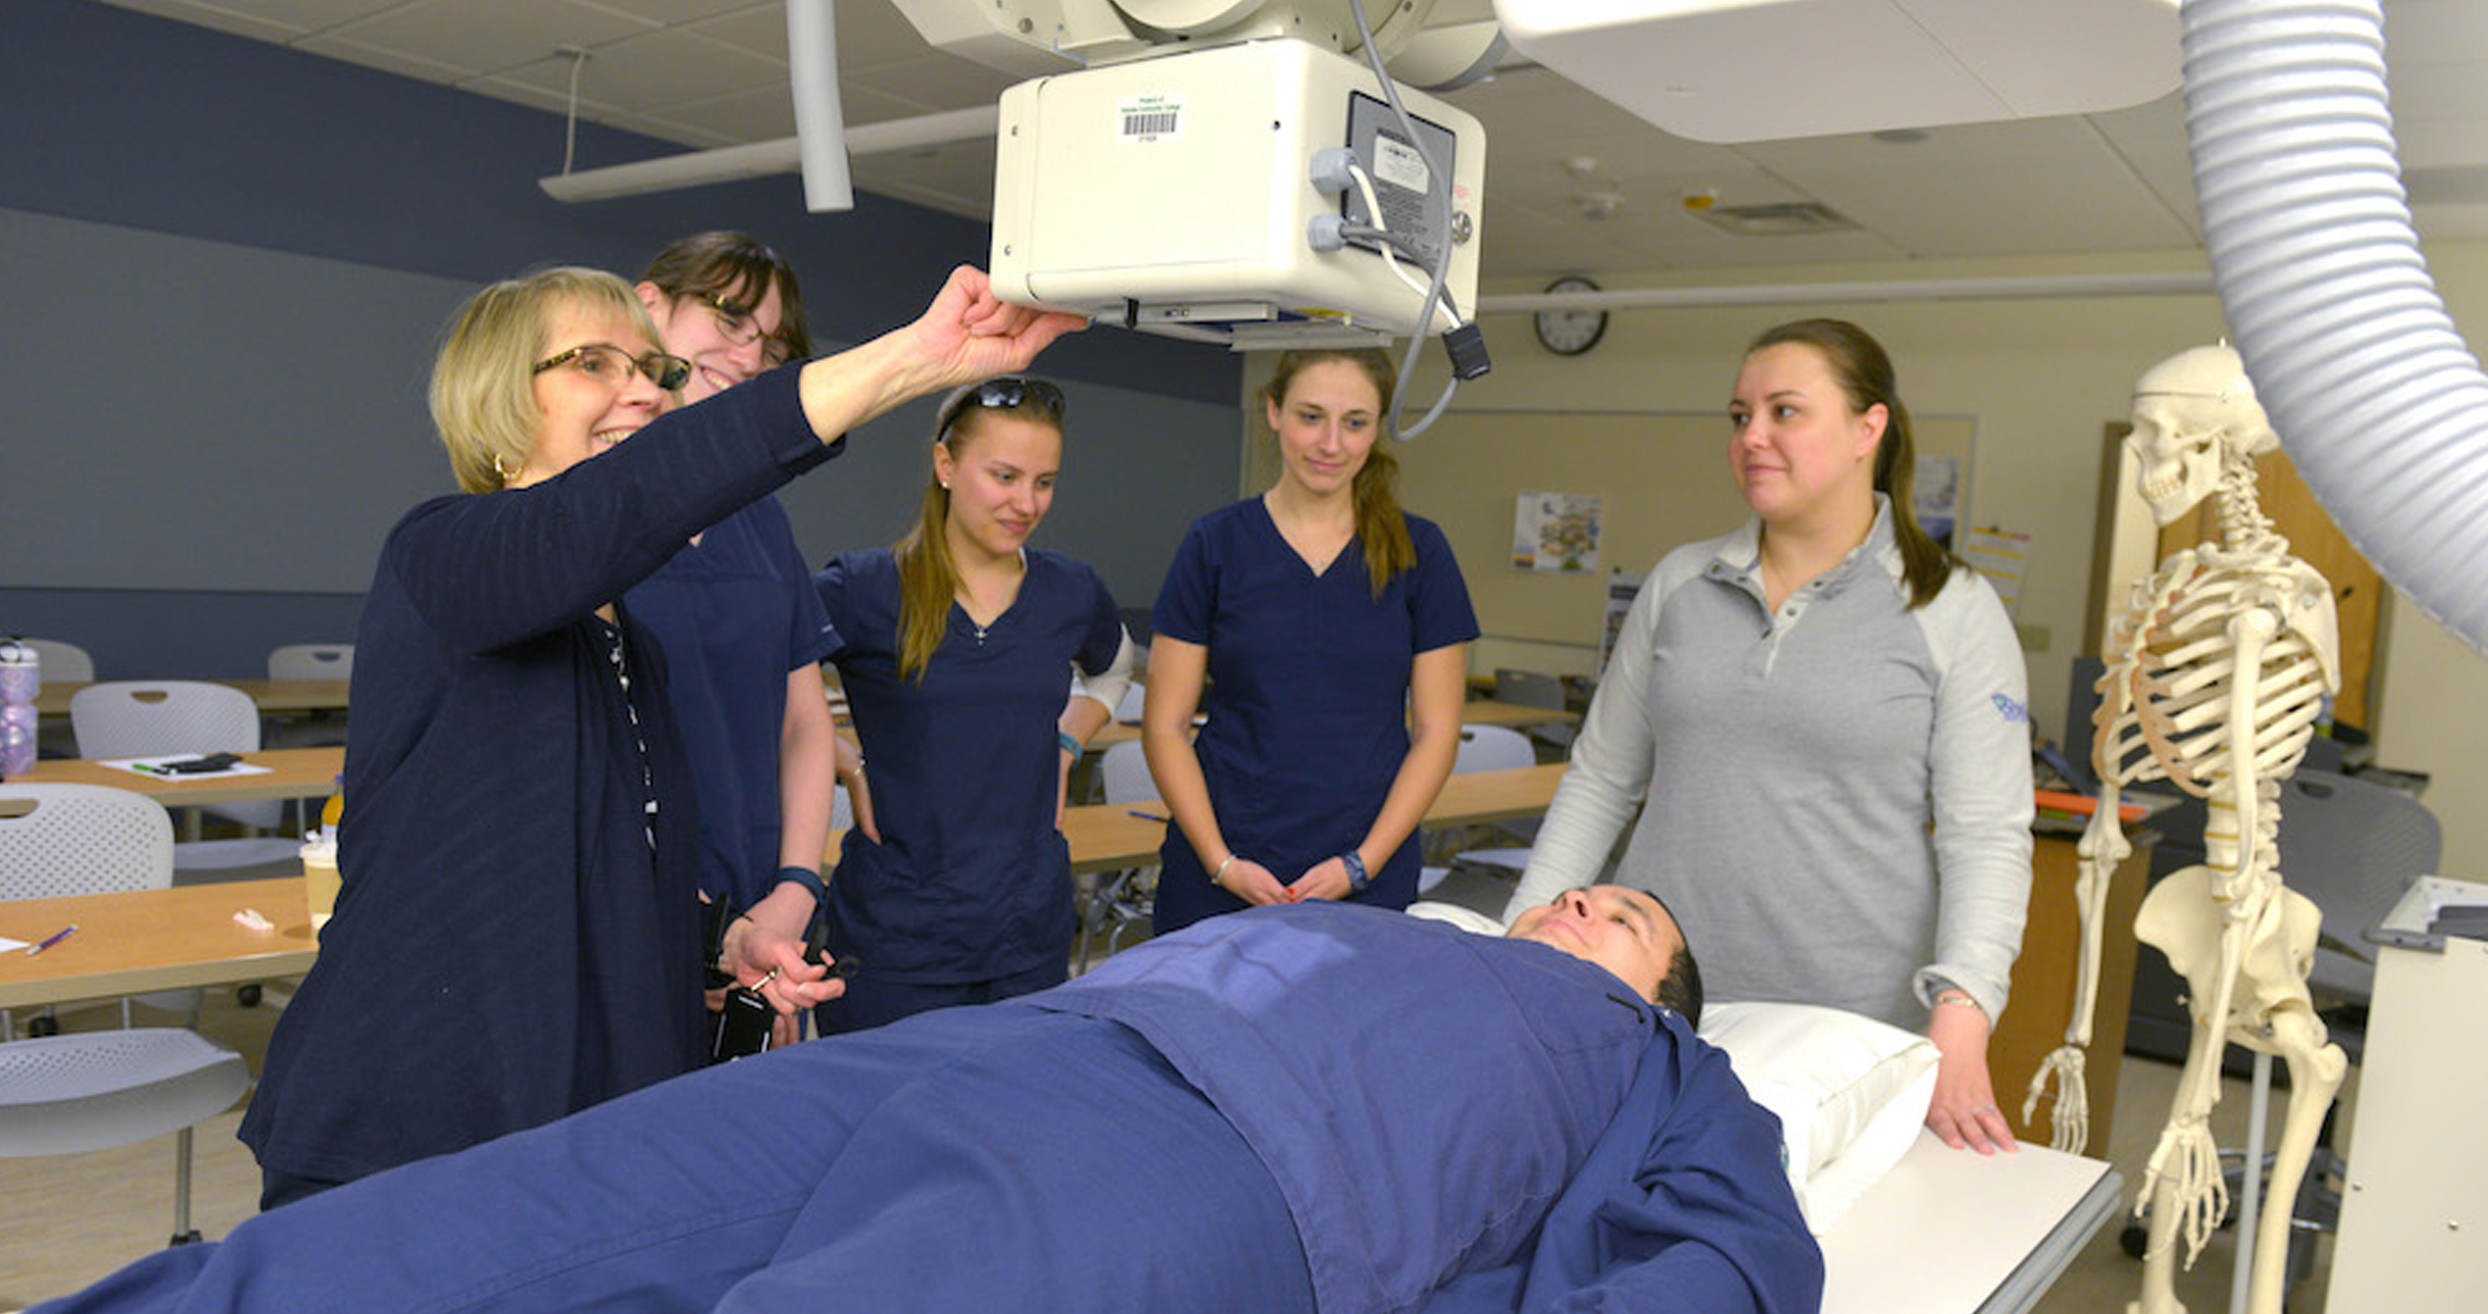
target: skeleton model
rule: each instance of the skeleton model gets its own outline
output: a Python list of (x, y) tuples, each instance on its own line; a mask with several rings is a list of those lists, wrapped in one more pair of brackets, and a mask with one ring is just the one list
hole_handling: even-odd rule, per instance
[(2076, 892), (2084, 934), (2074, 1015), (2063, 1047), (2050, 1055), (2032, 1081), (2022, 1115), (2027, 1120), (2052, 1081), (2058, 1085), (2052, 1125), (2055, 1148), (2079, 1152), (2088, 1135), (2082, 1047), (2090, 1042), (2108, 881), (2129, 851), (2117, 813), (2120, 787), (2161, 778), (2206, 800), (2205, 863), (2176, 872), (2149, 891), (2136, 922), (2138, 938), (2161, 949), (2188, 983), (2194, 1028), (2172, 1111), (2148, 1164), (2136, 1207), (2151, 1214), (2142, 1300), (2134, 1308), (2149, 1314), (2174, 1314), (2174, 1243), (2182, 1230), (2189, 1264), (2227, 1210), (2227, 1193), (2207, 1119), (2219, 1098), (2221, 1054), (2229, 1041), (2282, 1057), (2290, 1066), (2290, 1100), (2270, 1179), (2271, 1209), (2259, 1225), (2247, 1307), (2258, 1314), (2280, 1311), (2290, 1209), (2325, 1112), (2347, 1067), (2313, 1010), (2305, 982), (2321, 917), (2313, 902), (2283, 886), (2276, 855), (2279, 784), (2300, 762), (2326, 695), (2339, 685), (2335, 610), (2327, 582), (2276, 534), (2257, 503), (2251, 458), (2277, 443), (2234, 350), (2220, 346), (2192, 349), (2151, 368), (2137, 382), (2130, 444), (2140, 463), (2139, 488), (2164, 526), (2211, 496), (2217, 500), (2220, 540), (2174, 554), (2137, 587), (2108, 644), (2092, 753), (2102, 797), (2082, 839)]

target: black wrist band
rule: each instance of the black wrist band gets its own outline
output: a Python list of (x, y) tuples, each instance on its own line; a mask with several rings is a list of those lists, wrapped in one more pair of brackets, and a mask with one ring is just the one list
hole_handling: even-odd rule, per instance
[(798, 865), (789, 865), (779, 869), (776, 880), (780, 883), (792, 882), (802, 885), (818, 902), (825, 901), (826, 893), (825, 882), (814, 869)]

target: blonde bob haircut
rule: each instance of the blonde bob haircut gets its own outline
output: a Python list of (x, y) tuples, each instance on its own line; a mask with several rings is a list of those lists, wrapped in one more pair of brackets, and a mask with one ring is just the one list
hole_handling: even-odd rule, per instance
[(473, 295), (457, 314), (436, 359), (429, 390), (430, 411), (461, 488), (470, 493), (490, 492), (505, 486), (504, 472), (521, 469), (537, 442), (541, 417), (533, 392), (534, 364), (545, 356), (552, 309), (557, 306), (624, 313), (651, 345), (661, 340), (631, 285), (605, 271), (565, 266), (544, 269), (490, 285)]

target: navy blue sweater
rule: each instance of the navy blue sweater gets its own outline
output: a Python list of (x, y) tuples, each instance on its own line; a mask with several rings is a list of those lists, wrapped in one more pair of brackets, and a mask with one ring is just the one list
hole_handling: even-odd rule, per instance
[[(314, 968), (279, 1022), (241, 1134), (269, 1170), (340, 1181), (542, 1123), (689, 1069), (700, 1060), (702, 1027), (693, 788), (663, 690), (663, 659), (652, 637), (622, 613), (631, 682), (627, 700), (610, 663), (611, 638), (593, 611), (657, 569), (695, 533), (835, 453), (816, 439), (799, 408), (796, 369), (786, 369), (654, 422), (617, 448), (530, 489), (438, 498), (413, 509), (388, 536), (359, 627), (340, 854), (344, 887)], [(653, 854), (646, 834), (641, 741), (657, 805)]]

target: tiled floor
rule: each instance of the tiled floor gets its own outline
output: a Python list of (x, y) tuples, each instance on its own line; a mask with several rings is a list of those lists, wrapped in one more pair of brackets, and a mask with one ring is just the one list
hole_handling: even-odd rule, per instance
[[(44, 1159), (0, 1160), (0, 1311), (77, 1289), (164, 1242), (171, 1224), (172, 1142), (169, 1138), (123, 1149)], [(239, 1108), (203, 1125), (196, 1134), (194, 1223), (208, 1238), (220, 1237), (252, 1213), (258, 1189), (257, 1168), (233, 1136)], [(2093, 1314), (2119, 1310), (2138, 1293), (2142, 1267), (2119, 1247), (2119, 1223), (2111, 1221), (2037, 1307), (2039, 1314)], [(2173, 1066), (2131, 1057), (2122, 1066), (2118, 1125), (2107, 1151), (2130, 1185), (2136, 1183), (2176, 1081)], [(245, 1052), (256, 1071), (276, 1014), (271, 1008), (244, 1009), (226, 992), (210, 994), (201, 1030)], [(2225, 1312), (2232, 1241), (2223, 1231), (2179, 1284), (2179, 1297), (2193, 1314)], [(2223, 1145), (2241, 1142), (2246, 1115), (2243, 1085), (2233, 1082), (2215, 1121)], [(2327, 1243), (2319, 1247), (2313, 1274), (2293, 1291), (2291, 1314), (2321, 1314)], [(71, 1024), (101, 1025), (109, 1016), (89, 1013)]]

